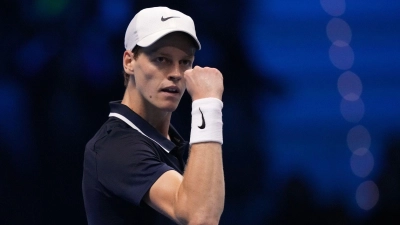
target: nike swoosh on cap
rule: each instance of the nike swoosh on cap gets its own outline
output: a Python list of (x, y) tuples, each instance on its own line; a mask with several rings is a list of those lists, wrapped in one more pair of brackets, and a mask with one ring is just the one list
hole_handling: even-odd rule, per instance
[(205, 123), (205, 120), (202, 112), (200, 108), (199, 109), (199, 110), (201, 114), (202, 118), (202, 122), (201, 126), (197, 126), (199, 127), (197, 128), (204, 129), (206, 125)]
[(162, 15), (161, 20), (162, 22), (163, 20), (163, 22), (172, 18), (179, 18), (181, 17), (173, 16), (164, 18)]

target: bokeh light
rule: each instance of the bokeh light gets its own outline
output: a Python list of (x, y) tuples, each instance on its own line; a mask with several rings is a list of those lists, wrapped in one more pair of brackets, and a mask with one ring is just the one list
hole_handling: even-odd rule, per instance
[(364, 182), (359, 185), (356, 191), (356, 201), (359, 207), (364, 210), (369, 210), (373, 208), (377, 203), (379, 199), (379, 191), (378, 187), (375, 183), (375, 182), (369, 180)]
[(356, 150), (352, 155), (350, 159), (350, 165), (353, 173), (357, 176), (363, 178), (367, 177), (370, 174), (374, 167), (374, 158), (370, 151), (369, 151), (364, 148), (363, 148)]
[(347, 72), (342, 73), (339, 78), (337, 83), (338, 89), (339, 92), (344, 99), (348, 101), (355, 101), (359, 99), (362, 92), (363, 87), (360, 78), (354, 73), (350, 71), (345, 71)]
[(36, 16), (41, 17), (52, 17), (57, 16), (63, 12), (66, 8), (69, 2), (69, 0), (36, 0), (35, 2)]
[(354, 53), (352, 48), (345, 42), (341, 40), (339, 40), (334, 42), (331, 46), (329, 50), (329, 57), (333, 65), (339, 69), (343, 70), (347, 70), (351, 68), (354, 62)]
[(346, 9), (346, 5), (345, 0), (320, 0), (320, 3), (325, 12), (332, 16), (338, 16), (342, 15), (345, 11)]
[(0, 107), (1, 111), (0, 122), (0, 138), (2, 145), (0, 148), (0, 153), (7, 152), (10, 156), (12, 163), (12, 167), (23, 173), (34, 170), (33, 166), (35, 162), (35, 157), (33, 156), (33, 152), (31, 148), (33, 140), (32, 139), (32, 132), (29, 119), (26, 115), (30, 115), (29, 106), (29, 101), (30, 97), (25, 89), (19, 83), (6, 80), (0, 78)]
[(348, 148), (355, 154), (359, 154), (363, 152), (358, 149), (366, 148), (364, 149), (369, 149), (371, 144), (371, 137), (368, 131), (365, 127), (361, 125), (358, 125), (349, 130), (349, 131), (347, 135), (347, 142)]
[(332, 18), (328, 23), (326, 29), (327, 35), (329, 39), (332, 43), (334, 43), (338, 41), (342, 41), (348, 44), (350, 44), (351, 38), (352, 38), (352, 34), (351, 29), (347, 22), (342, 19), (338, 18)]
[(349, 122), (356, 123), (360, 121), (363, 117), (364, 115), (365, 107), (363, 102), (361, 98), (356, 99), (358, 100), (353, 101), (349, 101), (345, 99), (342, 99), (340, 106), (340, 111), (344, 119)]
[(133, 9), (131, 1), (124, 1), (120, 0), (118, 1), (110, 0), (100, 0), (100, 14), (99, 16), (104, 28), (109, 32), (118, 34), (121, 30), (125, 29), (126, 22), (133, 18), (133, 12), (132, 14)]

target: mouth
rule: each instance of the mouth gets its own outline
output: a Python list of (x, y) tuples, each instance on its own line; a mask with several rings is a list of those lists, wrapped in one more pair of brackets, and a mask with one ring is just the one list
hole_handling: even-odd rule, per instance
[(179, 94), (180, 93), (180, 89), (176, 86), (168, 86), (170, 87), (162, 88), (161, 91), (164, 92), (175, 94)]

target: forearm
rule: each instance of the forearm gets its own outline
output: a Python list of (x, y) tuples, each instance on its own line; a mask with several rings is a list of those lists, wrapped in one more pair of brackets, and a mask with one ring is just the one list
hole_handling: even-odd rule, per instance
[(196, 66), (191, 70), (187, 70), (184, 75), (187, 89), (192, 98), (192, 125), (190, 141), (191, 147), (188, 162), (184, 173), (182, 182), (178, 189), (175, 206), (177, 219), (184, 224), (218, 224), (221, 215), (224, 207), (225, 189), (222, 156), (222, 145), (223, 141), (222, 130), (222, 112), (223, 104), (221, 100), (223, 91), (223, 78), (221, 73), (216, 69), (207, 67), (203, 68)]
[(195, 223), (218, 224), (221, 215), (224, 207), (225, 187), (223, 169), (221, 144), (213, 142), (192, 144), (188, 161), (183, 178), (183, 180), (178, 192), (177, 197), (176, 208), (177, 218), (184, 224), (194, 220)]

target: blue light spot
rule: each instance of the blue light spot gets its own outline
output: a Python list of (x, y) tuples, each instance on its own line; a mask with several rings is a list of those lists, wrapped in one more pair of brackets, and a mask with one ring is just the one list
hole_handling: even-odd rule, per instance
[(122, 30), (125, 30), (128, 24), (125, 22), (130, 21), (131, 17), (133, 18), (133, 8), (130, 1), (124, 1), (102, 0), (100, 3), (100, 15), (102, 23), (108, 31), (113, 32), (118, 32)]
[(35, 37), (26, 43), (18, 50), (14, 56), (15, 58), (14, 62), (19, 62), (18, 66), (22, 69), (23, 74), (29, 76), (35, 76), (45, 65), (57, 51), (59, 49), (58, 46), (56, 35), (52, 34), (44, 34)]
[[(29, 115), (30, 115), (28, 105), (28, 96), (23, 89), (17, 83), (3, 80), (0, 80), (0, 109), (1, 113), (0, 120), (0, 136), (6, 145), (6, 150), (8, 150), (11, 156), (14, 166), (20, 170), (24, 170), (28, 167), (31, 167), (34, 159), (32, 156), (33, 153), (31, 137)], [(1, 146), (3, 150), (5, 146)]]
[[(117, 62), (113, 55), (114, 54), (113, 49), (110, 48), (108, 38), (100, 32), (92, 29), (87, 30), (82, 39), (79, 56), (82, 58), (79, 60), (83, 63), (84, 73), (83, 73), (89, 82), (91, 84), (98, 87), (105, 88), (109, 85), (112, 80), (115, 79), (119, 71), (122, 71), (122, 67), (123, 66), (119, 67), (121, 62)], [(123, 52), (121, 51), (121, 57)]]

